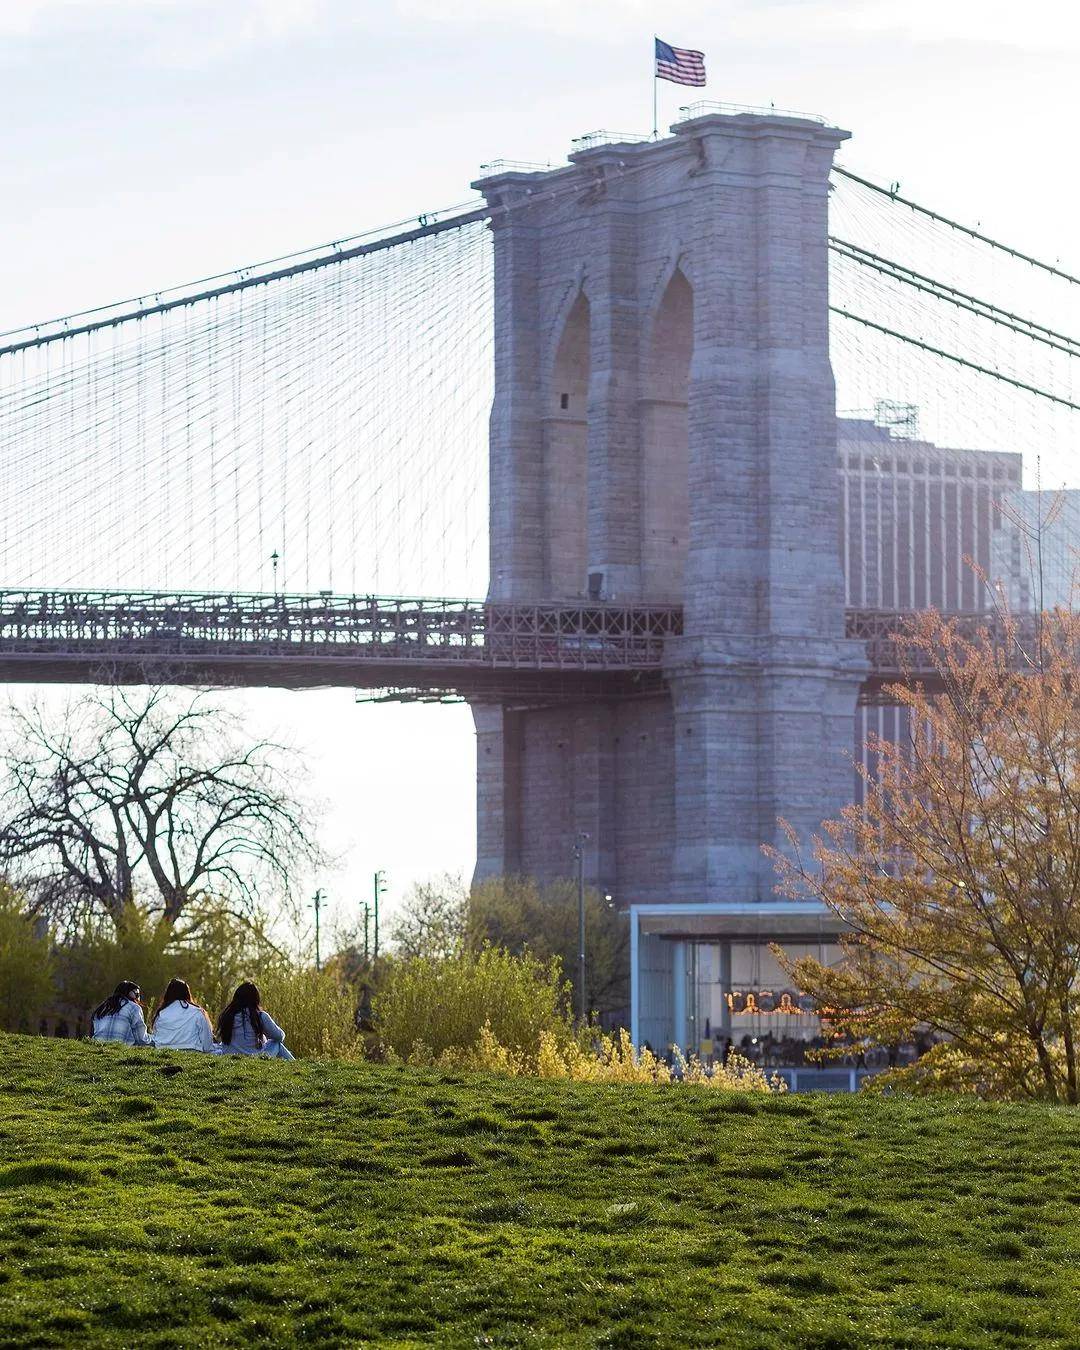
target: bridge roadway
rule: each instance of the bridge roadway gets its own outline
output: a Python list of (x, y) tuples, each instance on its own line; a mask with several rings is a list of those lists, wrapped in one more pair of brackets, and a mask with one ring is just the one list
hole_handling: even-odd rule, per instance
[[(454, 698), (531, 703), (642, 696), (661, 690), (664, 641), (682, 633), (681, 608), (613, 604), (521, 605), (472, 601), (319, 594), (193, 593), (1, 590), (0, 595), (0, 682), (171, 683), (294, 688), (353, 687), (376, 699), (423, 700)], [(866, 640), (870, 664), (866, 693), (901, 675), (892, 635), (905, 616), (891, 611), (848, 610), (847, 636)]]

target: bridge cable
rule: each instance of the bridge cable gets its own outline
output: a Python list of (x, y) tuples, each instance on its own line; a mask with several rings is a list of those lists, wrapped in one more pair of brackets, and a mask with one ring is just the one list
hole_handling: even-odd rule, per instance
[(167, 313), (173, 310), (209, 301), (282, 280), (429, 237), (485, 219), (492, 213), (484, 207), (450, 219), (419, 227), (401, 234), (312, 259), (267, 274), (239, 279), (227, 285), (157, 303), (108, 318), (100, 319), (0, 347), (0, 357), (8, 356), (53, 342), (81, 336), (129, 322)]
[[(0, 331), (0, 337), (13, 336), (63, 324), (69, 324), (74, 320), (126, 306), (142, 307), (151, 294), (156, 300), (160, 297), (229, 278), (242, 279), (245, 274), (261, 268), (275, 266), (310, 254), (338, 250), (391, 230), (397, 230), (415, 220), (420, 224), (434, 223), (453, 214), (475, 210), (483, 204), (475, 199), (436, 211), (407, 217), (395, 222), (355, 235), (296, 250), (290, 253), (166, 287), (157, 288), (136, 296), (11, 329)], [(331, 253), (326, 261), (333, 262), (336, 256)]]
[(838, 165), (833, 165), (834, 172), (869, 189), (894, 203), (903, 205), (928, 218), (1009, 255), (1015, 259), (1033, 266), (1074, 285), (1080, 285), (1080, 278), (1057, 267), (1032, 256), (939, 213)]
[(898, 340), (1014, 387), (1025, 392), (1033, 394), (1080, 413), (1080, 405), (1060, 396), (969, 360), (961, 356), (933, 346), (921, 340), (834, 305), (829, 305), (831, 312)]
[(828, 247), (839, 256), (945, 301), (985, 319), (1002, 325), (1021, 335), (1045, 344), (1070, 356), (1080, 356), (1080, 341), (955, 288), (830, 234)]

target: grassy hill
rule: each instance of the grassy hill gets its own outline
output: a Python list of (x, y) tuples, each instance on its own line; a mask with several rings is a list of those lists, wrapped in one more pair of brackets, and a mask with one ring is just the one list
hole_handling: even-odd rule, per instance
[(0, 1036), (0, 1345), (223, 1346), (271, 1343), (485, 1346), (1080, 1346), (1080, 1115), (1062, 1109), (848, 1098), (755, 1098), (685, 1089), (552, 1084), (347, 1065), (235, 1061)]

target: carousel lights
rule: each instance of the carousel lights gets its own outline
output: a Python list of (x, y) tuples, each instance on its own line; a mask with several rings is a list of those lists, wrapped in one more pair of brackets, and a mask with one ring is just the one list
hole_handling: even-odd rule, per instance
[(739, 991), (733, 990), (724, 995), (730, 1013), (737, 1015), (751, 1015), (774, 1014), (793, 1016), (818, 1016), (818, 1011), (811, 996), (803, 994), (796, 990), (753, 990)]

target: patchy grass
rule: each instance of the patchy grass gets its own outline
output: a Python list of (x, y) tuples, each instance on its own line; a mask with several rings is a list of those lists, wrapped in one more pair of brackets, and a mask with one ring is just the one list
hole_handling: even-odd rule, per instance
[(558, 1347), (1080, 1346), (1080, 1115), (1064, 1109), (983, 1105), (973, 1101), (732, 1096), (682, 1089), (494, 1079), (369, 1066), (224, 1060), (0, 1036), (0, 1344), (7, 1346), (510, 1345)]

